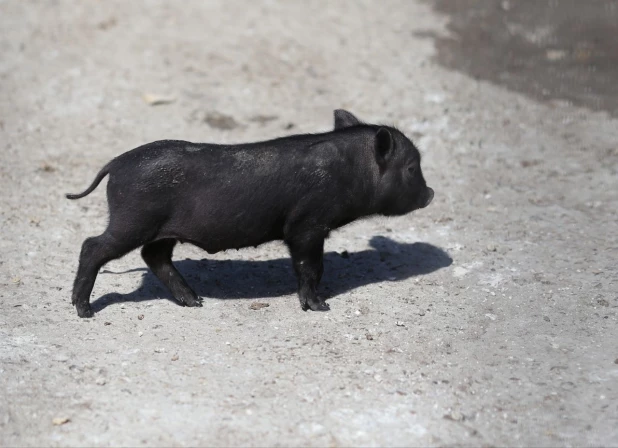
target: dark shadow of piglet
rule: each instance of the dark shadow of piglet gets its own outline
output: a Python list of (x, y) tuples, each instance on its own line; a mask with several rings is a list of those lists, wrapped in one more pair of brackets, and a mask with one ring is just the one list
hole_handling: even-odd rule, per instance
[[(416, 276), (430, 273), (452, 264), (452, 259), (444, 250), (427, 243), (398, 243), (386, 237), (376, 236), (371, 239), (370, 245), (373, 249), (352, 253), (344, 253), (329, 252), (324, 255), (324, 274), (320, 287), (322, 294), (327, 297), (334, 297), (357, 288), (371, 284), (392, 281), (401, 281)], [(271, 298), (295, 293), (297, 287), (290, 259), (286, 258), (264, 261), (188, 259), (173, 263), (200, 297), (219, 299), (244, 299)], [(124, 295), (112, 293), (101, 296), (92, 303), (93, 310), (97, 312), (112, 304), (127, 302), (139, 302), (164, 298), (174, 301), (171, 295), (147, 267), (124, 272), (144, 271), (142, 283), (135, 291)], [(123, 274), (104, 270), (100, 274)]]

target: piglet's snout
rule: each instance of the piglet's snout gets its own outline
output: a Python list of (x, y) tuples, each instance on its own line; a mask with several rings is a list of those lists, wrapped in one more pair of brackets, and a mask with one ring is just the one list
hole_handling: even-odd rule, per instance
[(422, 206), (423, 208), (428, 206), (432, 201), (434, 197), (434, 191), (432, 188), (428, 187), (427, 187), (425, 195), (425, 198)]

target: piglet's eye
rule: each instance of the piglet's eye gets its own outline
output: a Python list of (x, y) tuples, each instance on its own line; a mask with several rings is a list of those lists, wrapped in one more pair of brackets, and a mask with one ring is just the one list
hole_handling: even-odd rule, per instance
[(409, 168), (408, 166), (408, 171), (410, 175), (414, 175), (416, 171), (416, 166), (410, 166)]

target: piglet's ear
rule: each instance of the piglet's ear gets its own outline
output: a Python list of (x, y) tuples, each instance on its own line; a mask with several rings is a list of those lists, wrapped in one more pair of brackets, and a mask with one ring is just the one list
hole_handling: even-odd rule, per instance
[(393, 138), (391, 132), (386, 128), (381, 127), (376, 133), (375, 148), (375, 152), (376, 160), (382, 168), (387, 161), (392, 155), (394, 145), (393, 142)]
[(334, 116), (335, 124), (334, 129), (337, 130), (361, 124), (361, 122), (351, 113), (345, 110), (341, 109), (334, 110)]

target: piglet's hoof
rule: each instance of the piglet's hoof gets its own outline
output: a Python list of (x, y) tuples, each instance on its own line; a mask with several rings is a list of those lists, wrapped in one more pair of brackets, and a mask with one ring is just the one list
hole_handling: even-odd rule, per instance
[(203, 305), (201, 299), (196, 299), (192, 298), (190, 299), (181, 299), (180, 302), (182, 306), (193, 307), (202, 307)]
[(313, 311), (329, 311), (330, 309), (330, 307), (326, 302), (322, 301), (323, 302), (319, 302), (315, 308), (312, 308)]
[(330, 310), (330, 306), (325, 302), (323, 301), (319, 301), (321, 302), (312, 303), (308, 303), (304, 305), (303, 305), (302, 309), (306, 312), (309, 308), (313, 311), (328, 311)]
[(93, 317), (94, 313), (89, 305), (77, 305), (76, 310), (77, 308), (77, 313), (80, 318), (89, 318)]

